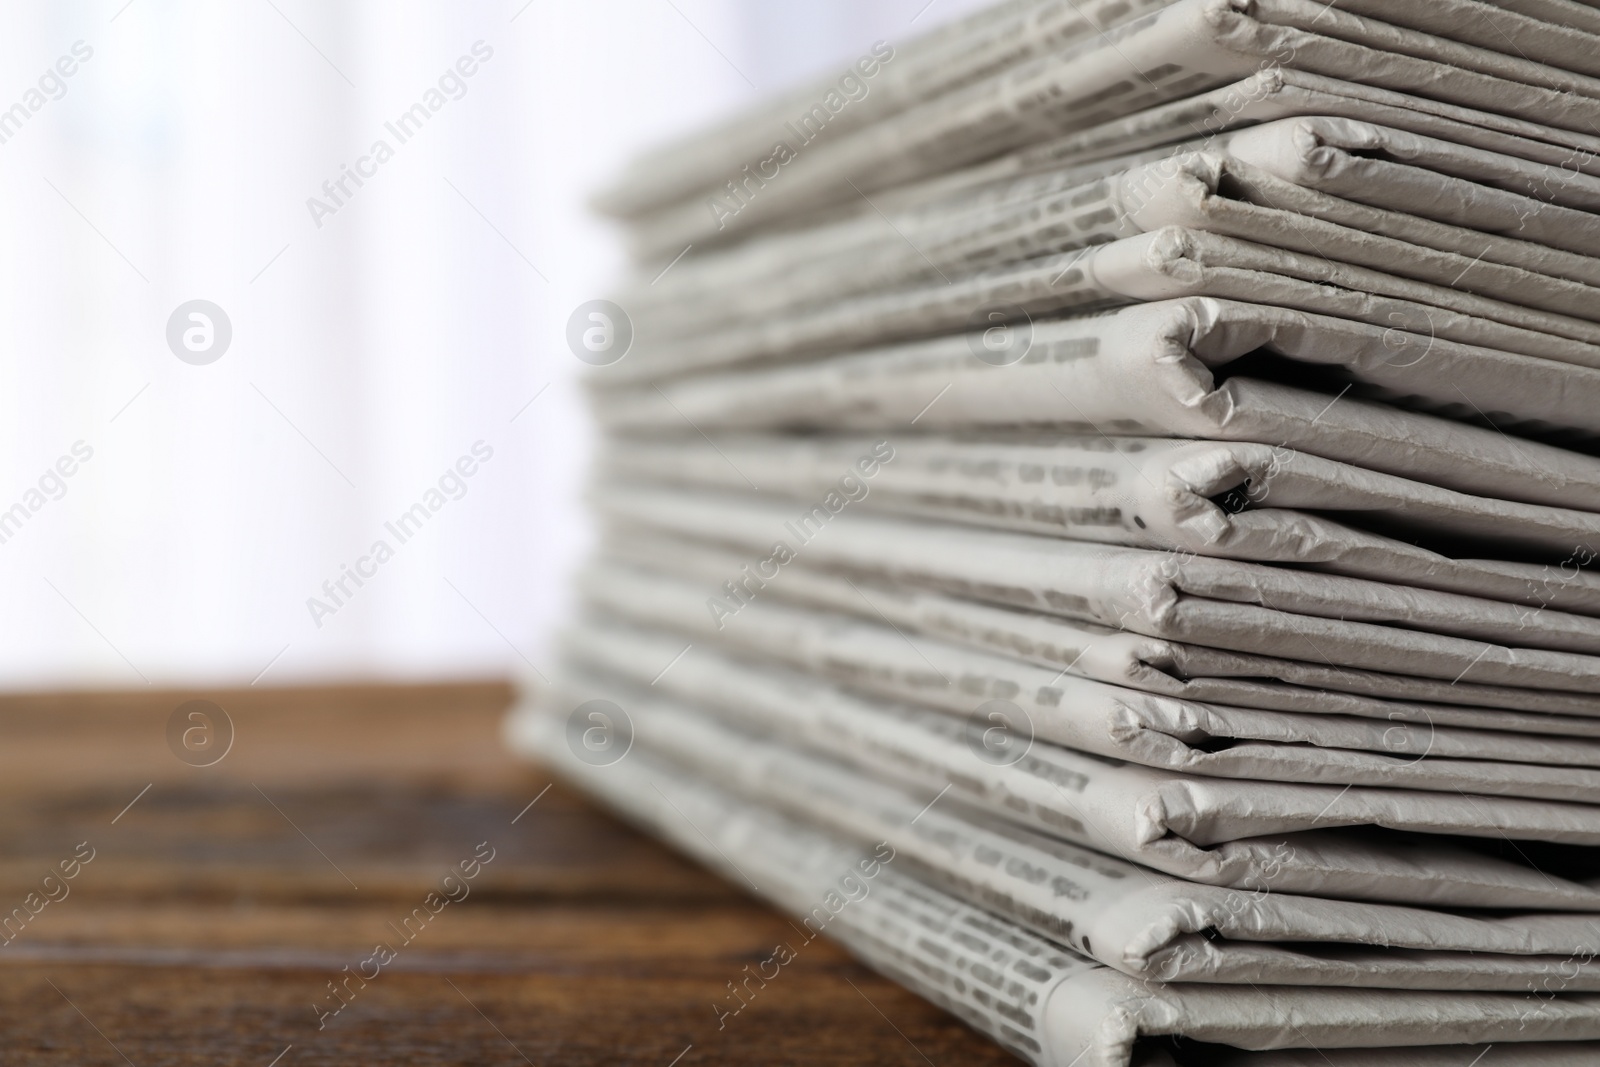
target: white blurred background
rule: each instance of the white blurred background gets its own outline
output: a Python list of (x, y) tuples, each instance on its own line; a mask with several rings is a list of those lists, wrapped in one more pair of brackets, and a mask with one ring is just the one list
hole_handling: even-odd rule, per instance
[[(799, 80), (845, 66), (879, 38), (894, 44), (978, 4), (978, 0), (105, 0), (82, 3), (11, 0), (0, 13), (0, 634), (0, 686), (15, 688), (479, 676), (543, 665), (587, 534), (579, 502), (589, 436), (564, 322), (577, 304), (602, 295), (624, 267), (613, 229), (587, 212), (584, 199), (633, 153)], [(167, 321), (179, 305), (200, 298), (220, 306), (233, 326), (229, 349), (207, 366), (181, 362), (167, 345)], [(386, 529), (480, 441), (493, 454), (404, 545)], [(476, 72), (447, 85), (447, 102), (404, 144), (386, 129), (478, 45)], [(323, 589), (382, 538), (395, 554), (337, 604)], [(322, 190), (384, 139), (395, 151), (389, 159), (337, 204)]]

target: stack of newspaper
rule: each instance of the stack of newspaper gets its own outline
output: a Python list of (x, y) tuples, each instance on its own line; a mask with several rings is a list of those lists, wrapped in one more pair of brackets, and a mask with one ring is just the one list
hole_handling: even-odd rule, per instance
[(775, 950), (772, 967), (737, 975), (707, 1017), (724, 1026), (811, 938), (825, 934), (1036, 1064), (1578, 1064), (1600, 1059), (1600, 217), (1600, 1), (1546, 0), (1010, 0), (911, 42), (880, 43), (842, 74), (639, 161), (600, 202), (628, 223), (640, 271), (580, 336), (607, 445), (592, 494), (605, 531), (557, 683), (532, 694), (511, 720), (514, 740), (618, 809), (801, 919), (804, 937)]

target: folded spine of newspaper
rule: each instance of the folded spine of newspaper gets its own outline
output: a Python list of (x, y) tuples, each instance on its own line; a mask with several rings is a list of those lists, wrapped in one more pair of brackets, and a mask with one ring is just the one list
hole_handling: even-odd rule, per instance
[(605, 344), (578, 348), (605, 441), (591, 491), (602, 539), (561, 645), (562, 670), (513, 713), (510, 739), (654, 832), (761, 895), (1035, 1064), (1570, 1063), (1600, 1054), (1600, 5), (1574, 0), (1006, 0), (913, 40), (875, 42), (846, 70), (639, 159), (595, 204), (626, 223), (640, 269), (609, 306)]

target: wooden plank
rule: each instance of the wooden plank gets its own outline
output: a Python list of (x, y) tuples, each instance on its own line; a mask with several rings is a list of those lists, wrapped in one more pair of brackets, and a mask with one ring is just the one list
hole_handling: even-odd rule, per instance
[[(715, 1009), (744, 967), (799, 939), (789, 921), (612, 819), (502, 749), (497, 731), (510, 692), (501, 684), (187, 693), (114, 693), (0, 698), (0, 915), (22, 908), (0, 953), (0, 1008), (5, 1024), (4, 1064), (272, 1064), (447, 1064), (751, 1064), (999, 1064), (1016, 1062), (951, 1018), (862, 968), (829, 943), (815, 941), (720, 1029)], [(167, 745), (166, 722), (177, 705), (198, 697), (221, 704), (235, 724), (234, 748), (215, 766), (185, 764)], [(69, 882), (44, 880), (81, 847), (94, 849)], [(494, 852), (469, 881), (442, 882), (454, 864)], [(380, 941), (395, 954), (376, 974), (370, 961)], [(441, 887), (460, 901), (438, 904)]]

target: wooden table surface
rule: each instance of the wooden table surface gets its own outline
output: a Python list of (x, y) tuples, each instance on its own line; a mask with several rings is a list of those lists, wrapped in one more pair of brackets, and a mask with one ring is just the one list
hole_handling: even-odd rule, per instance
[[(306, 1065), (733, 1064), (926, 1065), (1017, 1063), (941, 1012), (817, 941), (720, 1031), (712, 1008), (736, 974), (794, 933), (784, 918), (612, 819), (501, 747), (498, 724), (511, 695), (501, 684), (88, 694), (0, 698), (0, 919), (1, 1065)], [(233, 722), (233, 743), (218, 763), (200, 768), (179, 758), (167, 737), (174, 709), (194, 698), (216, 702)], [(444, 882), (452, 867), (466, 861), (475, 878)], [(394, 952), (381, 968), (371, 961), (380, 941)]]

